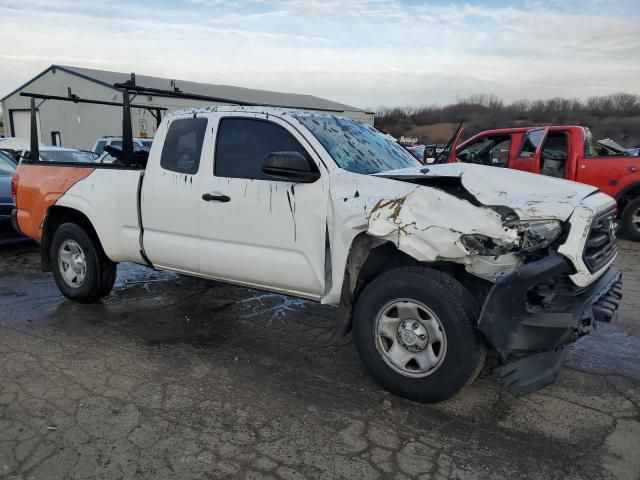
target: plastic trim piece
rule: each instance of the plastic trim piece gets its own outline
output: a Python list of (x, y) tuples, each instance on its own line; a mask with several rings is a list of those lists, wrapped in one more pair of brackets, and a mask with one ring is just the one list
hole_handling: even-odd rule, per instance
[(562, 363), (565, 347), (594, 328), (596, 322), (610, 322), (614, 318), (622, 296), (621, 272), (613, 265), (596, 281), (588, 287), (580, 288), (573, 286), (556, 287), (557, 291), (550, 302), (543, 307), (530, 305), (529, 290), (538, 285), (556, 281), (559, 286), (570, 273), (571, 267), (567, 260), (560, 255), (554, 255), (525, 265), (510, 275), (498, 278), (484, 304), (478, 326), (487, 339), (507, 363), (497, 370), (499, 381), (506, 385), (508, 390), (514, 394), (530, 393), (546, 386), (553, 382)]

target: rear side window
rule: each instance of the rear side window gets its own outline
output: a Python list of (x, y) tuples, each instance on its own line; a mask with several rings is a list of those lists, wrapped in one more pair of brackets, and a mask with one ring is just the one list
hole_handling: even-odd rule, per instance
[(520, 152), (519, 157), (529, 158), (534, 156), (537, 149), (541, 142), (543, 138), (545, 133), (545, 129), (537, 129), (529, 132), (526, 137)]
[(267, 180), (274, 179), (262, 172), (262, 166), (268, 155), (273, 152), (294, 151), (303, 155), (313, 165), (306, 150), (299, 143), (286, 129), (270, 121), (240, 118), (223, 118), (219, 124), (214, 166), (215, 176)]
[(160, 164), (162, 168), (179, 173), (190, 174), (195, 174), (198, 170), (207, 122), (207, 118), (188, 118), (173, 121), (170, 126), (163, 147)]

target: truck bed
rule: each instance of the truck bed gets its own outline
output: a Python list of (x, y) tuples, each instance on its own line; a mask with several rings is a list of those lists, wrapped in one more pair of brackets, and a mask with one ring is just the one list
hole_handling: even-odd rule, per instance
[(42, 239), (42, 230), (47, 214), (53, 208), (68, 208), (83, 212), (94, 227), (107, 256), (115, 261), (142, 261), (139, 252), (139, 234), (138, 195), (143, 169), (107, 164), (59, 164), (39, 162), (37, 163), (23, 163), (18, 167), (19, 185), (16, 205), (18, 209), (17, 220), (21, 231), (26, 235), (39, 241)]

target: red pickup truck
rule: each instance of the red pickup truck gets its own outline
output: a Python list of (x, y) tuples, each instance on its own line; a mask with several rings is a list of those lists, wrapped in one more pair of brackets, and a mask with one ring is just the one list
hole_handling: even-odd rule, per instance
[(475, 135), (461, 144), (456, 148), (456, 155), (451, 157), (450, 161), (455, 161), (516, 169), (575, 181), (592, 185), (615, 198), (618, 205), (619, 222), (626, 237), (640, 242), (640, 157), (624, 155), (606, 155), (594, 140), (589, 128), (578, 126), (549, 126), (547, 127), (525, 127), (484, 131)]

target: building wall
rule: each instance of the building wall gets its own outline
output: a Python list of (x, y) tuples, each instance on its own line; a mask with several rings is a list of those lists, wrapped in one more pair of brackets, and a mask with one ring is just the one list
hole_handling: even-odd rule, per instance
[[(48, 100), (41, 104), (41, 100), (36, 99), (40, 120), (40, 140), (46, 144), (51, 144), (51, 133), (57, 131), (61, 133), (62, 146), (74, 148), (87, 149), (91, 148), (98, 137), (108, 135), (122, 135), (122, 108), (100, 105), (96, 105)], [(24, 111), (30, 109), (30, 98), (19, 96), (20, 91), (62, 96), (67, 96), (68, 86), (78, 97), (107, 101), (122, 102), (122, 94), (115, 90), (62, 71), (48, 72), (25, 87), (4, 100), (2, 105), (5, 118), (7, 135), (29, 136), (30, 132), (12, 131), (11, 118), (15, 111)], [(156, 121), (148, 111), (132, 108), (132, 123), (134, 136), (142, 136), (153, 137), (156, 129)], [(204, 102), (154, 97), (137, 97), (133, 102), (148, 105), (155, 105), (175, 109), (191, 106), (205, 106)], [(146, 125), (146, 132), (141, 128)]]
[[(71, 148), (90, 149), (99, 137), (109, 135), (122, 135), (122, 108), (107, 106), (47, 100), (38, 107), (40, 122), (40, 140), (49, 146), (52, 142), (52, 132), (60, 132), (62, 146)], [(20, 136), (29, 137), (30, 132), (13, 132), (11, 123), (12, 111), (28, 110), (30, 106), (30, 98), (20, 96), (20, 91), (61, 96), (67, 96), (69, 86), (72, 92), (82, 98), (119, 102), (123, 102), (120, 92), (58, 69), (49, 71), (3, 101), (2, 106), (7, 136)], [(212, 106), (216, 103), (193, 100), (143, 96), (134, 98), (133, 103), (163, 107), (173, 110), (188, 107)], [(153, 137), (156, 130), (156, 120), (148, 110), (132, 109), (132, 124), (134, 136)], [(373, 124), (373, 115), (362, 112), (347, 112), (346, 116)], [(41, 100), (36, 99), (36, 105), (40, 104)]]

